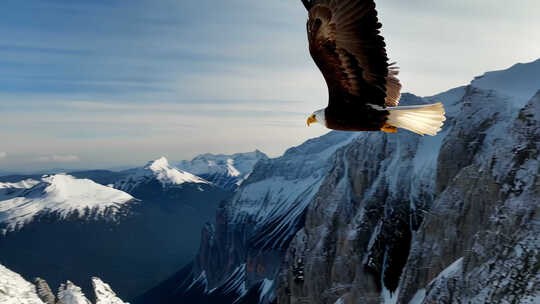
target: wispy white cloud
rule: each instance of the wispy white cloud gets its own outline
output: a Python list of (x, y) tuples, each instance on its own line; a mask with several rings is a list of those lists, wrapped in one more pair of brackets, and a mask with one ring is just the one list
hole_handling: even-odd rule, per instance
[(57, 154), (53, 155), (41, 156), (35, 159), (36, 161), (41, 162), (49, 162), (62, 163), (66, 163), (79, 162), (80, 160), (79, 156), (73, 155), (58, 155)]

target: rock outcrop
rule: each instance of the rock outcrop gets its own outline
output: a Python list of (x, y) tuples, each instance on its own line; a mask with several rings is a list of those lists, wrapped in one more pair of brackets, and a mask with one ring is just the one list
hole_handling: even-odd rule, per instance
[[(54, 295), (46, 281), (40, 278), (34, 278), (34, 284), (26, 281), (23, 277), (0, 264), (0, 303), (35, 304), (92, 304), (84, 294), (81, 288), (69, 281), (59, 286), (57, 296)], [(130, 304), (124, 302), (118, 298), (110, 286), (97, 277), (92, 277), (93, 292), (95, 300), (94, 304)]]
[(50, 288), (47, 282), (44, 280), (40, 278), (35, 278), (34, 280), (34, 284), (35, 284), (38, 297), (45, 303), (48, 304), (55, 304), (56, 302), (56, 297)]

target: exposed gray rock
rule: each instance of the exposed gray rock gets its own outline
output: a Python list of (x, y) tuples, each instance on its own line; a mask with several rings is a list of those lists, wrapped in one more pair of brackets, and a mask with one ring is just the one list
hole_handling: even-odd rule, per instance
[[(462, 169), (436, 201), (415, 237), (408, 263), (403, 276), (399, 298), (399, 303), (407, 303), (419, 289), (426, 288), (425, 303), (465, 303), (469, 301), (476, 303), (531, 303), (540, 296), (540, 238), (540, 167), (539, 163), (540, 139), (540, 92), (520, 112), (514, 122), (509, 125), (499, 143), (505, 143), (495, 149), (491, 158), (477, 158), (475, 163)], [(435, 280), (439, 273), (461, 257), (464, 265), (454, 278), (442, 278)]]
[[(239, 266), (245, 264), (246, 293), (250, 288), (267, 288), (269, 293), (275, 289), (274, 281), (277, 276), (285, 248), (303, 223), (305, 210), (317, 192), (332, 164), (327, 161), (336, 150), (353, 140), (353, 133), (332, 133), (320, 138), (308, 141), (300, 146), (289, 149), (281, 158), (264, 160), (258, 162), (249, 178), (243, 183), (231, 201), (225, 203), (219, 208), (216, 219), (216, 226), (207, 225), (202, 233), (201, 248), (193, 266), (194, 278), (198, 278), (203, 271), (210, 289), (219, 288)], [(275, 298), (266, 296), (264, 301), (269, 301)]]
[(36, 286), (37, 294), (38, 296), (44, 303), (49, 304), (55, 304), (56, 300), (56, 298), (46, 281), (40, 278), (36, 278), (34, 279), (34, 283)]

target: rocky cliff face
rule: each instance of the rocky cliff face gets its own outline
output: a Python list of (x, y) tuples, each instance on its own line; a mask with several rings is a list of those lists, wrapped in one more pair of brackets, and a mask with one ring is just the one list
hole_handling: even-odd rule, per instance
[[(421, 137), (403, 132), (397, 136), (375, 133), (360, 133), (354, 141), (336, 152), (333, 158), (331, 168), (312, 203), (307, 210), (304, 227), (297, 233), (286, 253), (280, 276), (278, 303), (333, 303), (340, 299), (346, 303), (380, 303), (382, 290), (397, 290), (402, 269), (405, 265), (413, 232), (417, 229), (435, 196), (436, 182), (437, 153), (443, 143), (442, 137)], [(465, 92), (462, 87), (437, 97), (446, 104), (449, 116), (453, 113), (458, 101), (453, 99)], [(411, 95), (403, 95), (402, 104), (416, 104), (426, 102)], [(303, 267), (303, 275), (300, 279), (295, 269)], [(449, 132), (447, 125), (442, 135)]]
[(448, 119), (441, 133), (434, 137), (422, 137), (401, 130), (398, 134), (333, 132), (287, 151), (282, 157), (259, 162), (248, 179), (240, 186), (233, 199), (220, 206), (215, 226), (207, 225), (202, 234), (201, 248), (193, 265), (164, 284), (159, 293), (170, 295), (161, 303), (172, 303), (187, 299), (201, 303), (341, 303), (462, 303), (467, 302), (492, 303), (537, 301), (540, 294), (538, 223), (539, 187), (538, 138), (540, 105), (537, 84), (530, 84), (540, 78), (540, 59), (535, 62), (480, 76), (468, 86), (454, 89), (432, 97), (422, 98), (409, 94), (403, 94), (401, 105), (444, 102)]
[[(540, 299), (540, 240), (538, 236), (540, 229), (540, 165), (539, 161), (540, 141), (540, 91), (520, 111), (502, 127), (498, 135), (485, 137), (480, 152), (474, 156), (470, 164), (460, 170), (438, 197), (414, 239), (410, 256), (401, 281), (401, 289), (398, 295), (398, 303), (406, 303), (415, 296), (418, 303), (465, 303), (469, 302), (496, 303), (537, 303)], [(453, 272), (441, 276), (449, 267)], [(450, 141), (445, 149), (454, 149)]]
[[(289, 247), (280, 275), (277, 303), (470, 303), (532, 303), (539, 300), (540, 241), (537, 236), (540, 231), (538, 216), (540, 197), (538, 152), (540, 148), (540, 94), (531, 91), (511, 96), (497, 90), (496, 82), (483, 79), (483, 89), (472, 86), (456, 89), (426, 100), (443, 100), (449, 119), (441, 135), (431, 138), (410, 137), (408, 133), (397, 136), (378, 134), (360, 135), (355, 141), (337, 153), (335, 164), (314, 201), (308, 208), (305, 223)], [(294, 275), (300, 261), (303, 268), (303, 280)], [(519, 97), (535, 95), (526, 103)], [(536, 69), (535, 79), (540, 79), (540, 69)], [(505, 72), (513, 74), (515, 67)], [(538, 67), (539, 61), (530, 64)]]

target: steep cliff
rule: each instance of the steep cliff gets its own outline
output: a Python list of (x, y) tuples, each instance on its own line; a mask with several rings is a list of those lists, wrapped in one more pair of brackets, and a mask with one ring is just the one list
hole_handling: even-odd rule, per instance
[(201, 249), (193, 264), (154, 290), (164, 297), (162, 303), (175, 303), (181, 300), (202, 303), (403, 303), (462, 303), (467, 301), (524, 303), (537, 300), (540, 294), (538, 225), (539, 185), (539, 98), (540, 61), (516, 65), (507, 70), (488, 73), (469, 84), (426, 99), (404, 93), (401, 105), (428, 103), (439, 101), (444, 103), (448, 119), (441, 133), (434, 137), (423, 137), (401, 130), (398, 134), (333, 132), (290, 149), (280, 158), (260, 161), (232, 199), (219, 207), (215, 226), (207, 225), (202, 233)]
[[(398, 303), (405, 303), (415, 296), (418, 303), (465, 303), (469, 302), (496, 303), (538, 303), (540, 299), (540, 207), (540, 90), (500, 131), (497, 136), (486, 136), (480, 152), (476, 154), (471, 164), (460, 170), (438, 197), (414, 239), (409, 260), (402, 279)], [(441, 276), (448, 268), (454, 269), (453, 273)], [(448, 150), (453, 146), (449, 143)]]
[[(475, 82), (465, 88), (460, 88), (426, 99), (443, 101), (447, 110), (448, 121), (441, 135), (431, 138), (411, 137), (408, 133), (397, 136), (374, 134), (360, 135), (357, 140), (339, 152), (332, 172), (321, 187), (329, 190), (320, 192), (308, 209), (304, 227), (296, 236), (288, 250), (280, 275), (278, 303), (457, 303), (534, 303), (540, 294), (539, 255), (540, 248), (538, 215), (540, 199), (538, 152), (540, 148), (540, 94), (532, 90), (511, 96), (510, 85), (506, 83), (503, 90), (497, 90), (498, 82), (489, 78), (493, 75), (515, 74), (521, 64), (506, 71), (482, 76), (482, 88), (475, 87)], [(532, 62), (536, 77), (517, 75), (521, 79), (540, 79), (540, 61)], [(294, 276), (300, 260), (304, 277), (300, 281)], [(535, 96), (527, 102), (522, 96)]]

